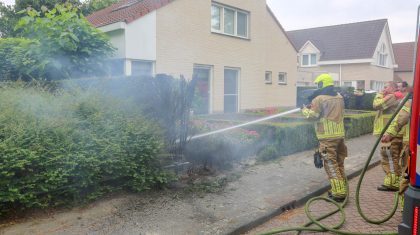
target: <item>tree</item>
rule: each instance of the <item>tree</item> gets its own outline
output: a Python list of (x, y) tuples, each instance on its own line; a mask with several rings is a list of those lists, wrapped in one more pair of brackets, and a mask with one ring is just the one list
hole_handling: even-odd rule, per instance
[(15, 8), (16, 12), (18, 12), (27, 8), (30, 7), (40, 12), (43, 8), (43, 5), (47, 9), (52, 9), (58, 4), (71, 3), (72, 5), (77, 7), (81, 4), (79, 0), (16, 0), (15, 3)]
[(40, 48), (39, 53), (42, 53), (36, 58), (43, 58), (44, 69), (40, 74), (41, 78), (52, 80), (74, 78), (95, 76), (104, 74), (104, 61), (112, 55), (114, 49), (106, 36), (100, 31), (92, 27), (88, 21), (77, 11), (79, 10), (68, 3), (63, 5), (56, 5), (56, 8), (46, 11), (42, 13), (33, 9), (27, 9), (27, 16), (21, 18), (16, 26), (17, 36), (30, 39), (40, 43)]
[(119, 1), (120, 0), (88, 0), (84, 2), (83, 2), (80, 8), (83, 14), (86, 16), (93, 13), (93, 12), (98, 11), (107, 7)]
[(0, 3), (0, 37), (5, 38), (3, 37), (8, 37), (13, 36), (13, 35), (14, 29), (13, 31), (14, 26), (18, 20), (18, 16), (17, 16), (13, 7), (12, 6), (8, 6), (1, 2)]

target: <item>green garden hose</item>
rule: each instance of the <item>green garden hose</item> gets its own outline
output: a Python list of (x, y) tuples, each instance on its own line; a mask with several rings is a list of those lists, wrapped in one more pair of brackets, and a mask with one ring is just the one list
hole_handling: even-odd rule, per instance
[[(345, 231), (338, 230), (345, 223), (345, 217), (344, 208), (348, 201), (349, 195), (349, 183), (346, 184), (347, 190), (347, 195), (345, 200), (340, 204), (329, 198), (320, 196), (314, 197), (307, 201), (304, 208), (306, 214), (310, 221), (302, 226), (300, 227), (279, 228), (271, 231), (258, 234), (261, 235), (266, 235), (277, 234), (286, 232), (295, 231), (299, 234), (303, 231), (318, 232), (332, 232), (336, 234), (351, 235), (371, 235), (376, 234), (380, 235), (389, 234), (389, 235), (393, 234), (397, 235), (398, 233), (394, 232), (372, 233), (365, 233)], [(411, 94), (408, 94), (402, 101), (395, 112), (382, 131), (379, 137), (376, 141), (362, 170), (359, 179), (356, 189), (356, 205), (359, 213), (363, 219), (369, 223), (376, 224), (380, 224), (385, 222), (392, 218), (398, 207), (399, 192), (395, 192), (394, 202), (392, 210), (385, 218), (378, 220), (374, 220), (367, 217), (363, 212), (360, 205), (360, 190), (362, 181), (367, 170), (368, 170), (369, 164), (383, 136), (390, 125), (404, 105), (407, 100), (411, 98)], [(316, 218), (309, 212), (310, 205), (314, 202), (320, 200), (329, 202), (333, 204), (338, 208), (335, 210)], [(340, 212), (341, 216), (339, 223), (330, 227), (321, 223), (320, 221), (338, 212)], [(307, 227), (313, 224), (319, 225), (317, 227)]]

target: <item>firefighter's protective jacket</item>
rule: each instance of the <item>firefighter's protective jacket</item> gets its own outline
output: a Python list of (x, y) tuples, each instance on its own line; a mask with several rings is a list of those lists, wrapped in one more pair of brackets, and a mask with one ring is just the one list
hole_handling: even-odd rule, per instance
[(403, 140), (404, 144), (409, 142), (410, 129), (409, 125), (411, 108), (411, 100), (408, 100), (404, 105), (402, 109), (401, 109), (396, 117), (391, 124), (386, 133), (394, 137), (395, 137), (399, 136), (402, 131), (403, 133)]
[(343, 97), (339, 94), (334, 96), (326, 95), (320, 95), (313, 99), (311, 105), (311, 109), (303, 108), (302, 111), (303, 115), (307, 118), (315, 119), (319, 120), (315, 124), (316, 135), (319, 140), (326, 139), (331, 139), (344, 138), (345, 134), (344, 127), (344, 102)]
[(375, 118), (374, 125), (373, 135), (380, 135), (383, 129), (396, 110), (399, 101), (397, 99), (394, 94), (387, 94), (385, 97), (382, 93), (378, 93), (375, 97), (373, 103), (373, 109), (378, 110)]

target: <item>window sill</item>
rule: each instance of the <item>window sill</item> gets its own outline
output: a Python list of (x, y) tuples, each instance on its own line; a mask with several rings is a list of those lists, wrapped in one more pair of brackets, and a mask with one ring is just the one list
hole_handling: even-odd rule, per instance
[(391, 69), (387, 66), (385, 66), (377, 64), (376, 66), (379, 67), (384, 68), (386, 68)]
[(265, 82), (266, 85), (271, 85), (273, 83), (271, 82)]
[(278, 85), (287, 85), (287, 82), (279, 82)]
[(305, 68), (310, 67), (315, 67), (319, 66), (316, 64), (314, 65), (301, 65), (299, 66)]
[(220, 35), (234, 38), (245, 40), (249, 41), (252, 40), (248, 37), (245, 37), (239, 36), (228, 34), (221, 32), (215, 31), (211, 31), (211, 33)]

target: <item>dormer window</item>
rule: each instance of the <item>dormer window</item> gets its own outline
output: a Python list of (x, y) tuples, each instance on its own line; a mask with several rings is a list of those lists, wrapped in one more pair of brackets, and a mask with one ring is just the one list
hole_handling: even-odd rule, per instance
[(388, 54), (386, 52), (386, 48), (385, 44), (382, 44), (379, 51), (377, 52), (377, 56), (378, 64), (379, 66), (383, 66), (386, 67), (387, 65), (387, 58)]
[(310, 53), (312, 54), (302, 54), (301, 59), (301, 66), (315, 66), (317, 63), (317, 55), (314, 53)]
[(218, 33), (238, 37), (245, 38), (249, 38), (249, 13), (235, 8), (229, 7), (219, 4), (213, 3), (211, 9), (211, 32)]

